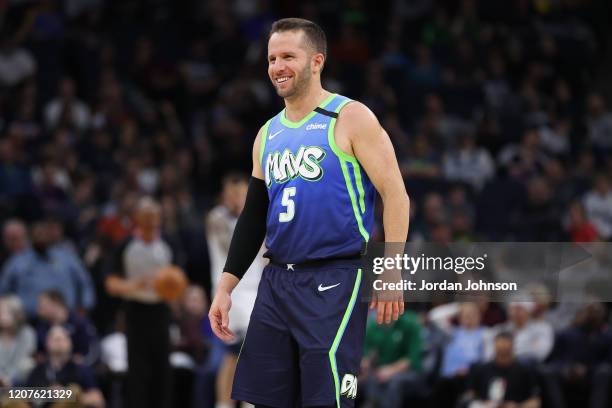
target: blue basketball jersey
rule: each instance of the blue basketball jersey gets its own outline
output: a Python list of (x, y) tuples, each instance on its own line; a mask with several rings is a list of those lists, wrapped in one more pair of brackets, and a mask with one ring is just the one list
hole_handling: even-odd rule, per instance
[(314, 260), (352, 256), (360, 253), (364, 244), (368, 242), (374, 223), (374, 210), (375, 190), (367, 175), (360, 166), (356, 158), (344, 152), (335, 144), (334, 131), (337, 114), (351, 99), (333, 93), (316, 109), (299, 122), (293, 122), (287, 119), (284, 110), (268, 121), (262, 129), (260, 159), (269, 197), (266, 244), (268, 251), (267, 256), (279, 263), (299, 263)]

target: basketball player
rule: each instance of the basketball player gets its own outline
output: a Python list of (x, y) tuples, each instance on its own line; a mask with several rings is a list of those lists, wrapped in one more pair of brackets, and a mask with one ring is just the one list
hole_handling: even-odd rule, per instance
[[(372, 232), (375, 189), (380, 193), (384, 206), (384, 227), (386, 242), (406, 242), (408, 227), (409, 202), (390, 139), (372, 112), (362, 104), (323, 89), (320, 76), (326, 59), (326, 38), (320, 27), (310, 21), (292, 18), (277, 21), (272, 25), (268, 45), (268, 74), (277, 92), (285, 100), (285, 109), (260, 128), (253, 147), (253, 167), (245, 207), (237, 223), (230, 247), (228, 258), (209, 315), (214, 334), (227, 341), (235, 336), (228, 326), (228, 314), (231, 304), (231, 292), (253, 260), (265, 236), (269, 265), (264, 269), (248, 329), (238, 362), (232, 393), (233, 399), (251, 402), (258, 407), (352, 407), (357, 393), (357, 380), (367, 314), (367, 303), (358, 302), (361, 275), (359, 254)], [(403, 311), (402, 292), (395, 292), (383, 299), (376, 293), (369, 307), (376, 308), (378, 323), (395, 321)]]

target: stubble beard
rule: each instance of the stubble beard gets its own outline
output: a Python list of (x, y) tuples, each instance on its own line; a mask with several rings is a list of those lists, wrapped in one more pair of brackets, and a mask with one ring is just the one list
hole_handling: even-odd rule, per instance
[(294, 99), (303, 96), (306, 92), (309, 86), (311, 79), (312, 75), (307, 64), (297, 75), (298, 79), (293, 87), (289, 89), (282, 91), (276, 86), (277, 95), (285, 99)]

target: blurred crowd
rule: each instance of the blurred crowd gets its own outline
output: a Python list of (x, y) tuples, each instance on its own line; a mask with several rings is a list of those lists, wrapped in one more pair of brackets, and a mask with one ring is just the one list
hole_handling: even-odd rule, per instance
[[(223, 177), (231, 172), (250, 173), (252, 142), (260, 126), (283, 107), (265, 75), (266, 33), (272, 21), (283, 16), (300, 16), (320, 23), (328, 35), (329, 53), (323, 77), (325, 88), (362, 101), (374, 111), (392, 139), (411, 200), (410, 241), (608, 241), (612, 239), (612, 113), (598, 86), (610, 75), (606, 51), (609, 34), (605, 2), (582, 0), (519, 0), (510, 2), (409, 0), (265, 1), (11, 0), (0, 2), (0, 221), (2, 225), (0, 297), (0, 382), (36, 385), (36, 372), (82, 379), (83, 399), (93, 406), (118, 402), (117, 384), (126, 368), (120, 350), (125, 323), (117, 304), (104, 290), (109, 254), (133, 233), (135, 208), (141, 196), (154, 196), (161, 205), (162, 233), (193, 285), (184, 305), (173, 308), (178, 329), (183, 319), (203, 321), (212, 284), (204, 217), (218, 201)], [(401, 387), (459, 399), (464, 389), (484, 400), (483, 378), (495, 371), (498, 354), (504, 368), (525, 356), (534, 381), (521, 385), (525, 402), (536, 397), (534, 384), (544, 384), (553, 407), (561, 407), (565, 382), (575, 380), (584, 389), (602, 390), (610, 359), (607, 309), (596, 302), (586, 309), (572, 310), (563, 322), (547, 320), (534, 299), (533, 303), (498, 308), (496, 317), (485, 323), (486, 309), (457, 305), (455, 320), (442, 324), (423, 309), (400, 327), (417, 336), (434, 335), (447, 339), (436, 350), (433, 340), (404, 342), (380, 364), (388, 365), (410, 345), (404, 363), (373, 378), (376, 358), (365, 360), (363, 379), (370, 394), (383, 395), (394, 374), (401, 374)], [(191, 332), (189, 354), (204, 368), (208, 351), (217, 348), (208, 330)], [(534, 321), (542, 332), (533, 338), (520, 331)], [(480, 327), (505, 325), (482, 341)], [(493, 364), (473, 373), (467, 368), (474, 362)], [(179, 329), (173, 339), (176, 348), (184, 347)], [(595, 405), (607, 397), (591, 392)], [(508, 341), (518, 355), (507, 357)], [(377, 347), (376, 335), (370, 335), (371, 351)], [(433, 355), (439, 367), (426, 366)], [(374, 237), (382, 239), (381, 222)]]
[(526, 408), (549, 407), (609, 407), (611, 402), (609, 393), (612, 371), (612, 332), (609, 327), (608, 312), (605, 304), (593, 299), (580, 305), (574, 304), (553, 305), (550, 294), (542, 285), (532, 285), (528, 291), (531, 300), (510, 301), (506, 306), (490, 302), (485, 294), (476, 302), (439, 304), (425, 312), (407, 311), (393, 326), (377, 326), (373, 319), (368, 327), (361, 376), (363, 407), (519, 407)]

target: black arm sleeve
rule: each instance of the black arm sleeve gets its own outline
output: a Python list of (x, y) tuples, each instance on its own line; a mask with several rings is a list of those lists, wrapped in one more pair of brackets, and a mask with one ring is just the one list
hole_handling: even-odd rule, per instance
[(269, 201), (266, 185), (264, 181), (251, 176), (250, 180), (244, 208), (238, 219), (232, 238), (226, 263), (224, 267), (224, 271), (232, 274), (241, 279), (253, 261), (259, 250), (263, 242), (266, 232), (266, 220)]

